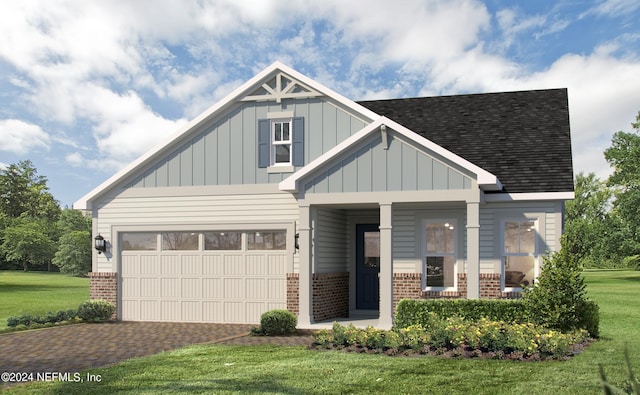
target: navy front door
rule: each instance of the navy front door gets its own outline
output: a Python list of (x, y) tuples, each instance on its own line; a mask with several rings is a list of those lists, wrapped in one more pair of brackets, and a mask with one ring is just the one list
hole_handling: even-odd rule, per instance
[(360, 224), (356, 226), (356, 309), (370, 310), (379, 310), (379, 284), (380, 254), (379, 243), (380, 239), (379, 224)]

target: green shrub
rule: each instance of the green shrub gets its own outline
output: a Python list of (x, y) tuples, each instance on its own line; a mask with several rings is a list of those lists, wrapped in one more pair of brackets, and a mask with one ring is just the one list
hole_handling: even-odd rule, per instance
[(581, 311), (579, 325), (578, 323), (578, 328), (585, 329), (592, 337), (597, 338), (599, 337), (599, 323), (600, 319), (599, 312), (599, 306), (593, 301), (588, 300), (578, 309)]
[(286, 310), (272, 310), (262, 314), (260, 322), (262, 333), (268, 336), (275, 335), (281, 335), (293, 333), (296, 331), (297, 321), (297, 316)]
[(90, 300), (82, 303), (79, 307), (77, 312), (77, 316), (84, 321), (91, 322), (96, 322), (105, 321), (111, 318), (111, 317), (115, 311), (115, 305), (109, 302), (102, 300)]
[(61, 310), (57, 312), (49, 312), (41, 316), (34, 316), (27, 314), (20, 316), (12, 316), (7, 319), (7, 326), (11, 328), (15, 328), (20, 325), (27, 327), (32, 328), (38, 325), (53, 324), (71, 320), (76, 317), (77, 313), (76, 309), (69, 309), (65, 310)]
[(529, 323), (508, 323), (500, 321), (493, 321), (483, 318), (477, 321), (471, 321), (456, 317), (442, 319), (437, 317), (430, 322), (429, 330), (419, 325), (387, 331), (373, 328), (359, 329), (353, 325), (343, 326), (335, 321), (332, 331), (324, 330), (314, 333), (315, 344), (326, 348), (332, 345), (339, 348), (364, 347), (381, 352), (388, 350), (422, 352), (426, 350), (459, 350), (463, 348), (470, 347), (481, 352), (490, 352), (502, 356), (513, 353), (518, 356), (559, 357), (570, 355), (575, 345), (584, 342), (588, 335), (585, 330), (565, 333), (545, 328)]
[(15, 327), (19, 325), (20, 325), (20, 317), (16, 316), (12, 316), (7, 319), (7, 326), (10, 327)]
[(422, 350), (425, 346), (429, 344), (431, 337), (420, 324), (412, 325), (408, 327), (399, 329), (397, 331), (400, 337), (400, 343), (408, 349), (416, 351)]
[(622, 266), (626, 268), (630, 268), (634, 270), (639, 271), (640, 269), (640, 255), (634, 255), (632, 256), (624, 257)]
[(522, 300), (529, 317), (530, 321), (539, 325), (564, 332), (569, 332), (579, 329), (587, 329), (592, 337), (598, 336), (599, 311), (596, 304), (587, 300), (584, 281), (577, 261), (574, 256), (563, 250), (556, 252), (550, 257), (545, 257), (540, 276), (538, 277), (534, 286), (524, 290)]
[(527, 322), (527, 315), (521, 300), (464, 299), (415, 300), (409, 299), (403, 299), (398, 304), (396, 310), (395, 325), (400, 328), (418, 324), (425, 325), (431, 318), (430, 314), (432, 313), (439, 317), (444, 318), (458, 316), (472, 321), (476, 321), (482, 318), (498, 321), (513, 322)]
[(36, 323), (35, 317), (32, 316), (28, 314), (24, 314), (26, 315), (18, 316), (13, 316), (8, 318), (7, 321), (7, 325), (8, 327), (12, 327), (23, 326), (28, 327)]

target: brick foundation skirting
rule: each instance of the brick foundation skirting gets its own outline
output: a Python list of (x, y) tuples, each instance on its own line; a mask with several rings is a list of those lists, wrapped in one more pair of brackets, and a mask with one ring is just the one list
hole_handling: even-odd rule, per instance
[(336, 318), (345, 318), (349, 317), (349, 272), (338, 272), (334, 273), (316, 273), (312, 275), (312, 294), (313, 302), (312, 313), (314, 321), (321, 321)]
[(401, 299), (417, 299), (421, 298), (422, 288), (422, 273), (393, 273), (393, 305), (394, 311), (397, 304)]
[(109, 272), (89, 272), (90, 288), (90, 300), (103, 300), (112, 303), (116, 306), (116, 313), (110, 318), (114, 321), (117, 317), (118, 304), (117, 291), (118, 286), (117, 281), (118, 278), (117, 273)]
[(300, 314), (299, 313), (299, 273), (287, 273), (287, 310), (296, 315)]
[[(520, 297), (520, 292), (502, 292), (501, 285), (501, 273), (480, 273), (480, 298), (487, 299), (512, 299)], [(457, 291), (423, 291), (420, 295), (424, 298), (430, 299), (445, 298), (466, 298), (467, 294), (467, 287), (468, 281), (466, 273), (458, 273), (458, 282)]]

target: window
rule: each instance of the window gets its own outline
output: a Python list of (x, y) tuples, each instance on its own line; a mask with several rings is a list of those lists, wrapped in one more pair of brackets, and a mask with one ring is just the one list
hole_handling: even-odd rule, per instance
[(162, 234), (162, 250), (198, 250), (198, 238), (199, 233), (189, 232), (167, 232)]
[(532, 284), (536, 274), (536, 220), (506, 220), (504, 224), (503, 263), (503, 282), (504, 288), (520, 288)]
[(157, 250), (157, 233), (143, 232), (137, 233), (121, 233), (122, 246), (122, 250), (127, 251), (142, 251)]
[(288, 171), (293, 171), (293, 167), (299, 167), (304, 166), (304, 119), (300, 117), (293, 117), (293, 112), (286, 113), (293, 118), (284, 118), (284, 114), (278, 113), (279, 118), (267, 119), (260, 119), (258, 122), (258, 168), (271, 168), (276, 171), (286, 171), (284, 169), (290, 169)]
[(291, 165), (291, 120), (274, 120), (271, 122), (272, 128), (272, 143), (271, 161), (273, 165)]
[(427, 288), (452, 288), (456, 286), (456, 252), (455, 221), (449, 220), (445, 221), (429, 222), (425, 224), (426, 245), (425, 268), (425, 284)]
[(247, 232), (247, 238), (248, 250), (286, 250), (286, 231), (257, 231), (255, 232)]
[(242, 250), (242, 239), (241, 237), (242, 233), (238, 232), (204, 232), (205, 242), (205, 250)]

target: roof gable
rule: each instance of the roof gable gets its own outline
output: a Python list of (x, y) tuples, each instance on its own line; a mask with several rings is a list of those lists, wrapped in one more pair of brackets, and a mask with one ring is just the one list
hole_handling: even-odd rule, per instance
[(331, 164), (372, 134), (377, 132), (382, 133), (381, 129), (391, 129), (404, 139), (413, 143), (424, 150), (442, 158), (465, 173), (473, 174), (479, 186), (488, 191), (494, 191), (502, 189), (502, 185), (499, 179), (494, 175), (463, 158), (443, 148), (392, 120), (385, 117), (381, 117), (365, 127), (357, 133), (348, 138), (280, 183), (279, 187), (281, 191), (295, 192), (301, 190), (301, 184), (322, 173), (323, 169)]
[(235, 90), (177, 131), (167, 139), (137, 159), (74, 203), (74, 209), (91, 209), (91, 202), (124, 182), (133, 182), (132, 177), (155, 161), (186, 143), (193, 131), (210, 122), (242, 101), (269, 101), (278, 102), (283, 99), (290, 98), (312, 98), (320, 96), (327, 97), (340, 106), (357, 115), (368, 122), (379, 117), (377, 114), (279, 62), (275, 62), (264, 70)]
[(573, 191), (573, 173), (567, 93), (566, 88), (528, 91), (369, 101), (358, 102), (376, 113), (392, 119), (411, 130), (497, 176), (504, 185), (504, 190), (509, 193), (562, 192)]
[(367, 192), (396, 191), (462, 190), (472, 188), (472, 175), (426, 150), (390, 128), (386, 128), (385, 132), (372, 133), (331, 161), (324, 167), (313, 173), (302, 182), (301, 190), (305, 193)]

